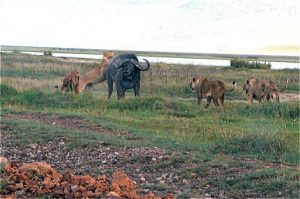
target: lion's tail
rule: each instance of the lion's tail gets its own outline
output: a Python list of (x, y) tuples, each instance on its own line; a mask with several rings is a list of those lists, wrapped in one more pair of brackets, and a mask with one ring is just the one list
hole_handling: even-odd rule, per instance
[(238, 86), (237, 85), (236, 81), (233, 81), (232, 84), (233, 84), (233, 88), (229, 89), (226, 89), (226, 92), (232, 92), (234, 90), (236, 90), (234, 89)]

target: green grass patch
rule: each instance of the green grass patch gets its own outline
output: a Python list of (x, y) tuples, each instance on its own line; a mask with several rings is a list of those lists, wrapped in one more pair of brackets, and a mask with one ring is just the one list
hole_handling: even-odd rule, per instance
[(252, 116), (261, 115), (272, 118), (281, 118), (292, 119), (296, 119), (300, 118), (300, 108), (299, 103), (297, 100), (296, 102), (284, 103), (286, 102), (278, 103), (266, 103), (249, 105), (241, 107), (238, 111), (239, 114), (246, 116)]
[(276, 197), (289, 196), (289, 198), (298, 198), (300, 185), (299, 181), (300, 177), (300, 173), (294, 169), (265, 169), (263, 170), (249, 173), (244, 175), (230, 174), (226, 175), (221, 178), (210, 180), (209, 184), (223, 190), (227, 190), (226, 196), (237, 198), (245, 198)]
[[(81, 95), (63, 94), (59, 92), (49, 93), (33, 90), (18, 92), (11, 88), (5, 85), (1, 85), (1, 92), (6, 93), (1, 99), (1, 102), (4, 107), (23, 106), (27, 109), (51, 113), (71, 115), (79, 115), (89, 122), (93, 125), (99, 124), (122, 129), (134, 133), (128, 138), (128, 142), (136, 138), (147, 139), (147, 146), (155, 146), (159, 147), (185, 151), (195, 151), (205, 153), (223, 153), (255, 157), (267, 160), (295, 163), (299, 162), (299, 152), (297, 149), (299, 134), (299, 107), (297, 103), (276, 103), (256, 104), (252, 106), (245, 104), (239, 104), (230, 102), (226, 103), (224, 108), (212, 106), (207, 109), (193, 101), (189, 101), (158, 97), (129, 97), (123, 100), (115, 100), (107, 101), (104, 99), (97, 99), (90, 94)], [(92, 140), (91, 143), (86, 142), (86, 146), (94, 144)], [(144, 143), (139, 143), (141, 147)]]

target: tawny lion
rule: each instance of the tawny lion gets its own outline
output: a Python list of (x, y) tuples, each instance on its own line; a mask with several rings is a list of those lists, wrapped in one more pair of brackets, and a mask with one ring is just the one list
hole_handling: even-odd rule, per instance
[(190, 86), (193, 91), (194, 89), (197, 95), (198, 103), (199, 104), (200, 104), (202, 99), (205, 98), (207, 99), (207, 102), (206, 107), (208, 107), (213, 99), (213, 103), (217, 106), (219, 106), (219, 101), (222, 107), (224, 103), (225, 92), (229, 92), (234, 90), (236, 86), (236, 82), (234, 80), (233, 83), (233, 88), (229, 89), (225, 86), (224, 82), (219, 80), (207, 80), (209, 79), (202, 77), (198, 77), (200, 78), (193, 78), (191, 82)]
[(93, 86), (93, 85), (104, 81), (105, 79), (105, 73), (109, 62), (114, 56), (113, 52), (111, 51), (106, 51), (108, 52), (103, 52), (103, 58), (102, 62), (100, 66), (89, 71), (82, 75), (81, 76), (79, 80), (78, 92), (80, 93), (84, 91), (87, 87)]
[(63, 80), (63, 83), (61, 87), (61, 92), (72, 92), (74, 88), (75, 93), (78, 94), (78, 84), (79, 86), (80, 73), (77, 71), (71, 71), (70, 73), (66, 74), (66, 75)]
[(262, 101), (271, 101), (269, 100), (274, 99), (278, 102), (280, 101), (279, 98), (279, 93), (283, 91), (286, 88), (289, 81), (287, 78), (286, 87), (280, 90), (276, 84), (273, 81), (256, 79), (251, 79), (249, 80), (245, 80), (243, 86), (243, 90), (245, 90), (247, 95), (248, 95), (248, 101), (251, 105), (253, 103), (253, 99), (255, 99), (259, 101), (259, 103)]

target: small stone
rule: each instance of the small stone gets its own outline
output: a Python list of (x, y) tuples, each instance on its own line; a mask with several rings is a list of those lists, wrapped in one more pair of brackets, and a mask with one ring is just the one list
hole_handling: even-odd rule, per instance
[(29, 157), (32, 158), (36, 157), (35, 156), (33, 153), (29, 153)]
[(79, 190), (79, 186), (77, 185), (73, 185), (75, 186), (71, 186), (72, 193), (73, 192), (77, 192)]
[(156, 161), (156, 157), (155, 159), (153, 156), (152, 161)]
[(154, 178), (158, 181), (161, 181), (162, 179), (162, 177), (161, 177)]
[(16, 191), (15, 194), (16, 198), (17, 198), (25, 194), (25, 190), (23, 189), (19, 191)]
[(62, 141), (57, 144), (60, 146), (64, 146), (66, 144)]
[(27, 145), (33, 149), (36, 149), (38, 146), (38, 144), (36, 143), (31, 144)]
[(145, 177), (141, 176), (140, 179), (143, 183), (144, 182), (146, 181), (145, 178)]

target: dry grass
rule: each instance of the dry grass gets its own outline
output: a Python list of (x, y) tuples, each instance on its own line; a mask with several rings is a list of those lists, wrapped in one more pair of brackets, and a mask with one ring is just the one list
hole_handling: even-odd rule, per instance
[(45, 90), (52, 91), (56, 90), (55, 86), (58, 85), (60, 86), (62, 81), (62, 78), (60, 77), (54, 80), (52, 78), (51, 80), (47, 79), (40, 80), (38, 79), (23, 78), (3, 77), (1, 79), (1, 83), (9, 85), (15, 88), (19, 91), (34, 89), (39, 90)]

